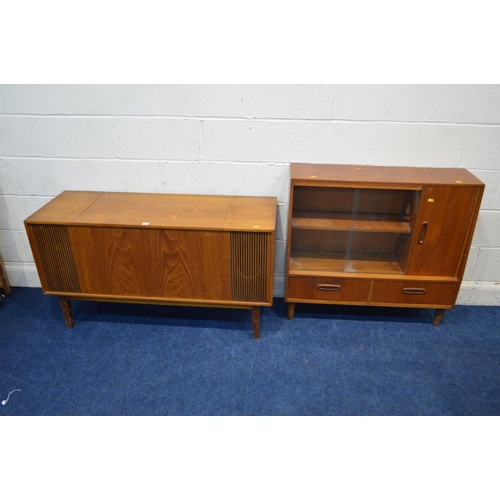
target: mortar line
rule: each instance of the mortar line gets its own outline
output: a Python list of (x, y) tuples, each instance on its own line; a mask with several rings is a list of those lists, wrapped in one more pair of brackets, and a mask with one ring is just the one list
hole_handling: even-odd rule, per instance
[(350, 124), (390, 124), (413, 125), (442, 125), (466, 127), (500, 127), (500, 121), (495, 123), (469, 122), (433, 121), (419, 120), (382, 120), (334, 118), (305, 118), (283, 117), (279, 118), (263, 117), (242, 117), (220, 116), (188, 115), (121, 115), (99, 114), (35, 114), (37, 115), (18, 113), (2, 113), (0, 116), (7, 117), (55, 118), (89, 118), (96, 119), (129, 118), (156, 120), (166, 119), (175, 120), (185, 120), (190, 119), (194, 120), (215, 121), (254, 122), (279, 123), (330, 123), (337, 124), (341, 123)]
[(34, 129), (34, 125), (32, 120), (30, 116), (29, 122), (30, 120), (30, 128), (31, 130), (34, 143), (37, 154), (36, 158), (38, 158), (40, 155), (36, 138), (36, 135)]
[(68, 89), (68, 85), (65, 85), (65, 92), (66, 98), (68, 109), (68, 114), (71, 115), (72, 115), (70, 103)]

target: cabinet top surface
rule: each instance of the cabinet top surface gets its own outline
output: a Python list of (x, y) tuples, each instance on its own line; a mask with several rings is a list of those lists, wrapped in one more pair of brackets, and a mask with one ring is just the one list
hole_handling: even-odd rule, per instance
[(27, 223), (65, 224), (130, 227), (152, 227), (186, 229), (265, 231), (275, 231), (277, 199), (273, 197), (198, 195), (143, 193), (65, 191), (28, 218)]
[(414, 186), (431, 185), (469, 185), (484, 186), (484, 184), (467, 170), (462, 168), (411, 167), (379, 166), (315, 164), (298, 163), (291, 165), (291, 180), (312, 185), (317, 182), (326, 182), (342, 184), (351, 184), (368, 185), (372, 184), (383, 185), (402, 184)]

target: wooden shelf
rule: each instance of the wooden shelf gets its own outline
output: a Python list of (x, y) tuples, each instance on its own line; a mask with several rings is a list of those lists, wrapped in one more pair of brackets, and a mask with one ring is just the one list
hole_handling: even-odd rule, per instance
[(292, 220), (292, 228), (298, 229), (317, 230), (353, 231), (362, 232), (380, 232), (404, 234), (411, 234), (411, 229), (410, 224), (397, 215), (387, 215), (359, 214), (357, 218), (348, 213), (323, 212), (302, 211), (294, 213)]
[(395, 256), (391, 254), (358, 253), (352, 254), (347, 259), (345, 253), (338, 252), (293, 251), (290, 260), (290, 264), (289, 271), (290, 275), (306, 275), (310, 274), (311, 276), (324, 275), (335, 273), (361, 273), (386, 274), (403, 275), (402, 270)]

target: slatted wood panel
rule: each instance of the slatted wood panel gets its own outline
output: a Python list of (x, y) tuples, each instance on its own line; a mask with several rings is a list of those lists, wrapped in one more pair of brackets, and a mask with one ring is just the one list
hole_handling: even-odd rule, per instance
[(267, 261), (269, 238), (268, 233), (238, 232), (231, 232), (231, 269), (232, 291), (232, 300), (244, 302), (254, 302), (259, 303), (266, 302), (266, 284), (268, 263)]
[(48, 291), (55, 292), (80, 293), (81, 291), (73, 255), (68, 234), (67, 227), (62, 225), (41, 225), (36, 224), (32, 226), (44, 273), (47, 281)]

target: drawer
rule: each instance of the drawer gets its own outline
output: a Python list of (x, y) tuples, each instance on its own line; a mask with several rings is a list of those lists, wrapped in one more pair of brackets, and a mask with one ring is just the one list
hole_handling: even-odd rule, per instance
[(298, 299), (309, 300), (316, 300), (328, 302), (335, 302), (340, 301), (345, 302), (366, 303), (368, 299), (371, 282), (370, 280), (348, 279), (305, 277), (290, 277), (288, 282), (287, 297), (288, 300)]
[(454, 283), (444, 283), (413, 281), (375, 281), (372, 292), (371, 303), (392, 304), (412, 304), (445, 305), (452, 306), (454, 302), (458, 284)]

